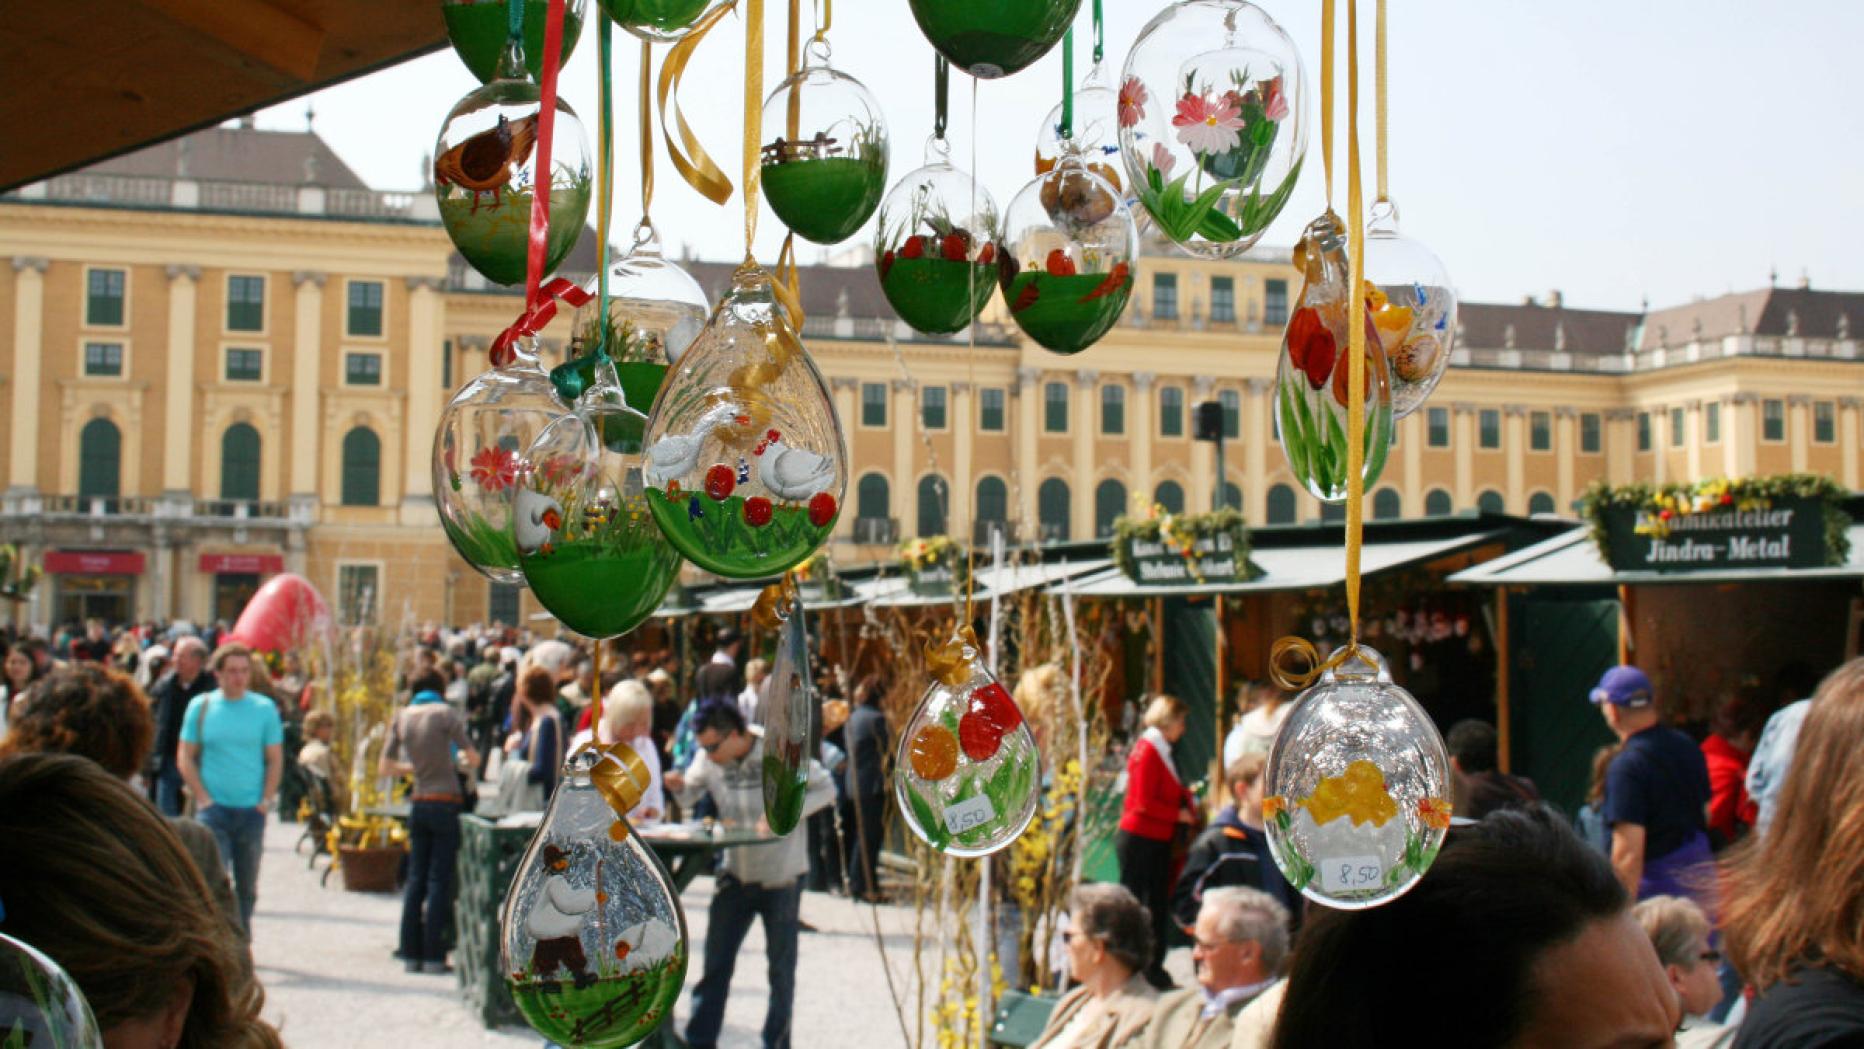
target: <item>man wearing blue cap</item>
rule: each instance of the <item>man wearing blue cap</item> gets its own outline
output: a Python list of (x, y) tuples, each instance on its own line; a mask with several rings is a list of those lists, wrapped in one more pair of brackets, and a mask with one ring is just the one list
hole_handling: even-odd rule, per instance
[(1622, 743), (1607, 772), (1602, 816), (1611, 830), (1611, 863), (1625, 889), (1639, 899), (1666, 894), (1695, 898), (1708, 913), (1714, 913), (1707, 883), (1712, 872), (1712, 857), (1706, 829), (1706, 809), (1711, 793), (1706, 763), (1697, 744), (1683, 733), (1660, 723), (1650, 679), (1635, 666), (1623, 665), (1608, 669), (1589, 695)]

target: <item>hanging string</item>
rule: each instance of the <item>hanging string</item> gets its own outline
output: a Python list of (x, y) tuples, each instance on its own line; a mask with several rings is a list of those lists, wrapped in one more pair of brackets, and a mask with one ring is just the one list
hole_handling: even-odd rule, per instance
[(759, 147), (761, 107), (763, 91), (764, 0), (744, 0), (746, 9), (746, 47), (741, 168), (741, 184), (744, 209), (744, 238), (746, 259), (753, 259), (753, 245), (758, 219), (758, 196), (760, 185)]
[(935, 114), (934, 131), (935, 137), (941, 141), (945, 138), (948, 120), (949, 62), (943, 55), (935, 51)]
[(507, 8), (508, 24), (508, 43), (517, 43), (522, 49), (522, 32), (525, 4), (525, 0), (508, 0)]
[(1092, 0), (1092, 12), (1093, 48), (1092, 56), (1094, 66), (1098, 67), (1104, 58), (1104, 17), (1102, 7), (1102, 0)]
[(1073, 120), (1073, 48), (1074, 32), (1072, 25), (1064, 34), (1062, 53), (1063, 62), (1062, 67), (1063, 84), (1061, 125), (1058, 130), (1059, 136), (1064, 142), (1072, 140)]
[(1376, 0), (1375, 55), (1375, 133), (1377, 202), (1389, 202), (1387, 167), (1387, 0)]
[[(976, 351), (977, 292), (975, 280), (967, 279), (968, 308), (971, 319), (966, 325), (967, 345), (966, 351), (967, 383), (972, 398), (979, 397), (975, 371)], [(970, 215), (977, 216), (977, 112), (978, 84), (976, 78), (972, 78), (972, 119), (970, 139)], [(964, 624), (968, 629), (974, 619), (974, 584), (977, 560), (975, 547), (976, 529), (972, 527), (972, 543), (961, 546), (966, 552)], [(988, 242), (994, 232), (987, 228), (973, 233), (974, 242), (979, 235)], [(981, 251), (981, 246), (973, 242), (970, 251)], [(970, 426), (968, 418), (960, 421), (960, 425)], [(975, 522), (976, 508), (972, 505), (972, 517)], [(941, 57), (941, 73), (946, 68)]]
[(652, 104), (652, 43), (644, 40), (641, 47), (641, 65), (639, 79), (639, 128), (641, 171), (641, 223), (643, 227), (651, 228), (651, 205), (654, 187), (653, 135)]
[[(787, 32), (787, 76), (794, 77), (801, 70), (800, 23), (800, 0), (789, 0)], [(801, 92), (793, 87), (787, 95), (785, 139), (794, 143), (800, 134), (800, 114)]]
[[(608, 357), (609, 277), (610, 228), (612, 207), (614, 147), (613, 135), (614, 117), (612, 102), (612, 22), (606, 11), (601, 10), (598, 19), (598, 138), (600, 154), (600, 166), (597, 228), (599, 251), (597, 284), (598, 288), (599, 315), (605, 321), (598, 325), (599, 336), (594, 352), (601, 357)], [(597, 647), (598, 669), (600, 643)]]
[(1361, 542), (1363, 525), (1365, 404), (1367, 370), (1364, 314), (1364, 226), (1358, 131), (1357, 0), (1348, 0), (1347, 100), (1348, 128), (1348, 217), (1350, 268), (1347, 304), (1349, 342), (1348, 475), (1345, 585), (1350, 629), (1348, 649), (1356, 649), (1359, 637), (1359, 617)]
[(526, 284), (527, 307), (534, 309), (539, 303), (541, 286), (546, 267), (550, 201), (554, 180), (551, 155), (557, 105), (557, 84), (560, 62), (565, 0), (549, 0), (545, 24), (539, 121), (535, 151), (536, 161), (529, 238)]
[(1333, 204), (1334, 76), (1335, 0), (1322, 0), (1321, 35), (1322, 33), (1320, 103), (1322, 128), (1321, 132), (1324, 174), (1324, 191), (1327, 208), (1331, 212)]
[[(714, 8), (698, 20), (691, 31), (670, 49), (658, 78), (657, 95), (661, 124), (670, 159), (676, 170), (697, 192), (721, 206), (730, 198), (733, 188), (728, 178), (704, 148), (688, 123), (677, 101), (677, 90), (694, 52), (709, 33), (726, 15), (736, 9), (737, 0)], [(667, 110), (669, 100), (673, 100), (673, 120), (668, 121)]]
[(812, 40), (826, 45), (828, 32), (832, 24), (832, 0), (816, 0), (817, 30)]

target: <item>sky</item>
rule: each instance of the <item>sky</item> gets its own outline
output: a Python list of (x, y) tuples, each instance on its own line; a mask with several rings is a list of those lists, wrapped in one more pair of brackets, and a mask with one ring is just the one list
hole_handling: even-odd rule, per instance
[[(1559, 289), (1570, 308), (1639, 309), (1764, 286), (1774, 269), (1785, 286), (1807, 277), (1814, 288), (1864, 290), (1864, 134), (1864, 65), (1855, 54), (1864, 33), (1864, 4), (1803, 0), (1758, 5), (1727, 0), (1625, 0), (1399, 0), (1389, 12), (1389, 170), (1404, 230), (1440, 255), (1466, 301), (1513, 302)], [(448, 110), (477, 84), (450, 49), (311, 95), (316, 129), (369, 185), (384, 190), (414, 189)], [(922, 162), (933, 119), (932, 55), (904, 0), (842, 0), (830, 34), (835, 65), (874, 92), (888, 121), (892, 152), (889, 184)], [(977, 172), (1001, 207), (1029, 180), (1038, 126), (1062, 93), (1060, 48), (1009, 79), (977, 81), (953, 72), (949, 136), (954, 164)], [(744, 67), (743, 19), (733, 15), (704, 42), (687, 71), (682, 101), (689, 122), (727, 173), (738, 170)], [(725, 261), (743, 257), (742, 204), (714, 205), (681, 182), (658, 143), (654, 221), (669, 249)], [(1302, 52), (1312, 103), (1308, 163), (1295, 194), (1261, 243), (1288, 246), (1324, 205), (1318, 111), (1319, 3), (1314, 0), (1264, 0)], [(616, 167), (614, 241), (623, 242), (640, 214), (636, 111), (640, 47), (620, 33), (615, 46)], [(1115, 85), (1130, 44), (1163, 5), (1143, 0), (1106, 0), (1106, 81)], [(560, 91), (595, 136), (598, 49), (591, 23), (562, 74)], [(1361, 0), (1361, 148), (1367, 199), (1373, 194), (1373, 0)], [(1336, 208), (1346, 203), (1345, 4), (1341, 5)], [(769, 0), (765, 92), (782, 80), (785, 4)], [(303, 129), (306, 98), (260, 112), (260, 127)], [(764, 205), (756, 247), (760, 259), (773, 260), (783, 231)], [(1089, 4), (1082, 2), (1076, 41), (1077, 79), (1091, 66)], [(807, 244), (802, 261), (818, 261), (827, 252)]]

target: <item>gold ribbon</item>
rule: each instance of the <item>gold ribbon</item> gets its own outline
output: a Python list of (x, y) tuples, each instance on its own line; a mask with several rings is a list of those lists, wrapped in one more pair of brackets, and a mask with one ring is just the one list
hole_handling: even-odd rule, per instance
[(773, 272), (773, 292), (779, 303), (789, 315), (791, 329), (798, 334), (802, 333), (805, 317), (800, 292), (800, 281), (797, 254), (794, 247), (795, 234), (791, 233), (786, 236)]
[[(734, 1), (713, 9), (697, 21), (692, 31), (669, 50), (658, 80), (658, 101), (663, 132), (671, 161), (683, 178), (705, 197), (721, 205), (729, 199), (733, 188), (728, 178), (707, 153), (685, 118), (676, 97), (678, 87), (694, 52), (707, 35), (737, 5)], [(673, 122), (667, 120), (667, 108), (670, 97), (673, 101)], [(755, 143), (755, 129), (747, 123), (746, 136)], [(761, 19), (761, 0), (746, 0), (759, 8), (757, 15)], [(754, 196), (754, 187), (747, 185), (747, 197)], [(761, 25), (756, 32), (758, 44), (761, 48)], [(674, 137), (675, 128), (678, 133), (678, 142)]]
[(744, 239), (747, 258), (752, 257), (758, 214), (758, 198), (761, 182), (759, 165), (763, 85), (765, 12), (763, 0), (745, 0), (746, 39), (741, 187), (744, 210)]
[(641, 200), (643, 223), (651, 226), (650, 216), (654, 185), (652, 98), (652, 43), (643, 39), (641, 50), (639, 125), (642, 187)]
[(617, 743), (604, 745), (588, 744), (597, 755), (597, 760), (589, 773), (591, 782), (607, 802), (618, 818), (624, 818), (640, 801), (651, 784), (651, 775), (644, 761), (628, 743)]
[(1375, 106), (1376, 200), (1389, 202), (1387, 168), (1387, 0), (1376, 0), (1375, 57)]
[(1334, 71), (1335, 0), (1323, 0), (1321, 28), (1322, 37), (1320, 103), (1321, 111), (1324, 178), (1324, 191), (1328, 210), (1332, 208), (1334, 116), (1333, 93)]
[[(1317, 648), (1307, 639), (1296, 636), (1283, 636), (1271, 646), (1268, 675), (1278, 687), (1291, 692), (1301, 692), (1316, 682), (1322, 674), (1339, 666), (1356, 650), (1353, 643), (1343, 647), (1331, 657), (1323, 658)], [(1306, 664), (1302, 669), (1293, 669), (1283, 666), (1283, 659), (1291, 655)]]
[(981, 651), (973, 628), (967, 623), (956, 628), (950, 638), (944, 641), (929, 640), (924, 651), (926, 669), (935, 680), (954, 688), (963, 685), (971, 676), (970, 664), (973, 657), (966, 654), (965, 649), (968, 645), (973, 654)]

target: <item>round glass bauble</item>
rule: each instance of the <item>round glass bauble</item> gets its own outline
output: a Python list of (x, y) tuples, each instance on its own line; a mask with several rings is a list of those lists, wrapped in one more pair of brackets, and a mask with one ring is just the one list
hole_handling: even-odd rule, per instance
[(1081, 6), (1081, 0), (909, 0), (913, 14), (927, 40), (957, 68), (979, 79), (992, 79), (1014, 74), (1038, 60), (1062, 38)]
[(1432, 864), (1451, 820), (1451, 787), (1449, 757), (1436, 725), (1409, 693), (1392, 682), (1383, 657), (1362, 644), (1298, 698), (1268, 752), (1263, 783), (1265, 827), (1274, 859), (1292, 885), (1315, 902), (1341, 909), (1360, 909), (1386, 903), (1409, 890)]
[(695, 25), (719, 0), (599, 0), (600, 6), (616, 24), (638, 38), (655, 43), (671, 43), (686, 37)]
[(1031, 729), (1008, 690), (985, 668), (973, 638), (964, 637), (945, 646), (951, 661), (933, 670), (933, 681), (900, 735), (895, 761), (894, 792), (907, 828), (932, 847), (951, 856), (973, 857), (991, 854), (1017, 838), (1034, 817), (1041, 789), (1041, 757)]
[(1365, 243), (1365, 275), (1372, 318), (1391, 372), (1393, 419), (1401, 419), (1422, 405), (1446, 373), (1454, 347), (1458, 298), (1444, 264), (1425, 244), (1400, 232), (1396, 207), (1387, 201), (1372, 207)]
[(797, 336), (766, 271), (749, 260), (740, 267), (701, 335), (688, 349), (662, 388), (648, 419), (644, 479), (649, 508), (673, 545), (698, 567), (732, 578), (767, 578), (796, 565), (826, 542), (840, 513), (846, 485), (846, 448), (827, 385)]
[(592, 281), (585, 289), (591, 300), (577, 311), (572, 322), (571, 360), (551, 371), (552, 379), (565, 403), (573, 403), (595, 383), (596, 352), (609, 356), (628, 404), (643, 416), (650, 409), (668, 371), (703, 328), (710, 310), (703, 290), (689, 272), (665, 258), (652, 226), (644, 226), (633, 249), (610, 266), (606, 314), (597, 282)]
[(526, 451), (540, 433), (566, 411), (529, 346), (523, 346), (512, 363), (486, 371), (463, 386), (443, 410), (435, 431), (432, 461), (433, 486), (443, 529), (462, 559), (493, 581), (509, 584), (524, 583), (513, 538), (513, 506), (521, 484), (521, 468)]
[(970, 324), (992, 299), (997, 270), (998, 211), (994, 199), (971, 175), (950, 165), (944, 142), (935, 138), (927, 151), (927, 164), (907, 174), (890, 190), (880, 210), (875, 243), (876, 270), (883, 293), (896, 313), (915, 331), (941, 335), (956, 333)]
[(889, 151), (886, 125), (877, 100), (861, 83), (826, 64), (826, 46), (812, 42), (810, 63), (780, 83), (768, 98), (763, 109), (760, 178), (764, 196), (781, 221), (801, 238), (820, 244), (835, 244), (854, 234), (874, 213), (885, 190)]
[(1286, 328), (1277, 367), (1276, 398), (1281, 447), (1292, 473), (1319, 500), (1336, 503), (1348, 498), (1350, 362), (1347, 319), (1353, 310), (1364, 327), (1365, 357), (1364, 433), (1362, 477), (1368, 491), (1379, 476), (1388, 455), (1393, 426), (1389, 370), (1375, 322), (1368, 283), (1359, 296), (1349, 295), (1350, 279), (1344, 233), (1337, 216), (1329, 212), (1312, 222), (1294, 251), (1294, 263), (1305, 272), (1305, 281)]
[(1125, 193), (1124, 179), (1120, 170), (1115, 91), (1090, 77), (1089, 82), (1074, 92), (1072, 129), (1069, 138), (1062, 138), (1063, 108), (1059, 103), (1047, 114), (1038, 133), (1035, 160), (1035, 174), (1043, 174), (1052, 170), (1066, 153), (1078, 153), (1087, 169), (1105, 180), (1118, 192)]
[(103, 1049), (104, 1043), (100, 1029), (92, 1011), (75, 981), (50, 956), (23, 942), (0, 933), (0, 1045), (7, 1047), (45, 1046), (60, 1049)]
[(603, 1049), (636, 1045), (669, 1019), (683, 983), (689, 952), (685, 918), (665, 867), (618, 812), (610, 795), (629, 795), (628, 773), (610, 777), (606, 792), (596, 781), (625, 757), (640, 778), (647, 774), (626, 744), (616, 744), (572, 756), (505, 897), (501, 915), (501, 963), (511, 997), (528, 1023), (543, 1036), (563, 1045)]
[(1288, 34), (1261, 9), (1243, 0), (1183, 0), (1164, 9), (1142, 30), (1126, 60), (1116, 102), (1120, 149), (1132, 188), (1159, 230), (1192, 254), (1208, 258), (1232, 257), (1256, 243), (1285, 205), (1298, 180), (1307, 144), (1307, 94), (1300, 56)]
[[(495, 78), (508, 38), (508, 0), (442, 0), (442, 12), (449, 38), (456, 52), (472, 74), (484, 84)], [(522, 50), (525, 68), (531, 78), (540, 82), (548, 0), (523, 0)], [(567, 0), (564, 10), (559, 69), (567, 62), (577, 42), (589, 0)]]
[(1090, 171), (1077, 154), (1069, 154), (1052, 170), (1035, 178), (1016, 195), (1005, 213), (1003, 238), (998, 257), (998, 279), (1012, 319), (1033, 341), (1059, 354), (1077, 354), (1101, 338), (1117, 322), (1131, 295), (1140, 246), (1132, 212), (1112, 185)]
[[(450, 112), (434, 148), (433, 190), (443, 225), (458, 252), (486, 279), (500, 285), (522, 285), (527, 275), (532, 202), (541, 174), (537, 169), (537, 140), (542, 95), (535, 81), (501, 76), (467, 94)], [(549, 187), (549, 211), (544, 268), (546, 274), (554, 270), (571, 251), (584, 228), (592, 193), (589, 153), (582, 125), (569, 105), (559, 98), (554, 126)]]

